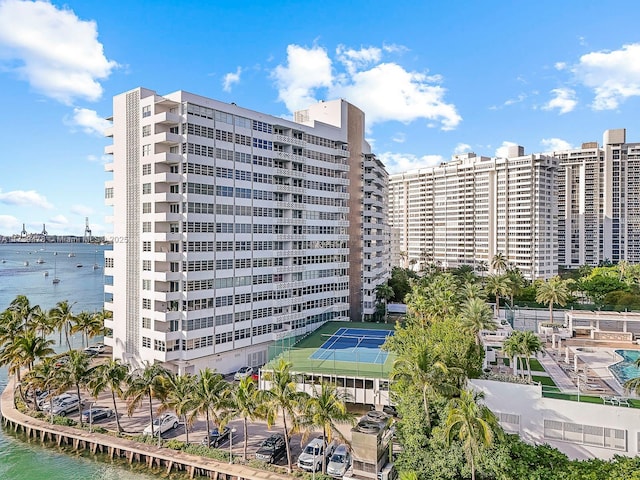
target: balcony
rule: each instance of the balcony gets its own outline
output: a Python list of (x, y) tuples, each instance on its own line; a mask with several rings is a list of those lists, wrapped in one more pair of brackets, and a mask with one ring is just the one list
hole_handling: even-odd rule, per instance
[(152, 143), (159, 144), (177, 145), (182, 142), (182, 137), (178, 134), (167, 132), (163, 132), (154, 135), (150, 137)]
[(284, 135), (275, 134), (273, 137), (273, 141), (279, 143), (283, 143), (291, 145), (293, 145), (301, 147), (305, 147), (306, 146), (306, 142), (304, 140)]
[(104, 129), (103, 133), (105, 137), (109, 138), (113, 138), (113, 134), (114, 129), (113, 126), (112, 126)]
[(181, 119), (179, 115), (175, 113), (166, 112), (162, 112), (154, 115), (151, 119), (153, 123), (167, 125), (174, 125), (179, 124)]
[(177, 153), (161, 152), (159, 153), (153, 154), (150, 158), (152, 162), (157, 163), (164, 163), (173, 164), (178, 163), (182, 160), (182, 155)]
[(110, 145), (106, 145), (104, 148), (104, 154), (108, 155), (112, 155), (114, 152), (114, 145), (112, 144)]
[(105, 172), (113, 172), (114, 170), (114, 163), (112, 162), (104, 164), (104, 168)]

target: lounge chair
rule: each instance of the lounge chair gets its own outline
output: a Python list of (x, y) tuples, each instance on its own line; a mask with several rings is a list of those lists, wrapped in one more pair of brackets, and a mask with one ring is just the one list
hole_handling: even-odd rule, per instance
[(625, 397), (615, 397), (615, 399), (617, 403), (619, 406), (623, 406), (630, 407), (629, 399)]
[(603, 404), (608, 404), (615, 405), (615, 406), (619, 405), (619, 402), (617, 398), (612, 396), (604, 395), (600, 395), (600, 397), (603, 401)]

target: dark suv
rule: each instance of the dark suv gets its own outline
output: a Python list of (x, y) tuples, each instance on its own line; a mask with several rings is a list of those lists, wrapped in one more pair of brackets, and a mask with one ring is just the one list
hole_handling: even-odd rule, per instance
[(285, 439), (283, 434), (276, 433), (264, 440), (256, 453), (256, 459), (270, 463), (274, 463), (286, 454), (286, 446)]

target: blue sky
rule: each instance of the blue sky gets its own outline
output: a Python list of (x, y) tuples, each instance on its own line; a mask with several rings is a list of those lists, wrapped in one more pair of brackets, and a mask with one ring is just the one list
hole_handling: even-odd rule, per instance
[(103, 150), (108, 141), (100, 135), (111, 112), (112, 96), (141, 85), (163, 94), (181, 89), (285, 118), (314, 101), (344, 98), (366, 111), (368, 141), (391, 173), (433, 165), (466, 151), (494, 157), (508, 143), (523, 145), (528, 154), (578, 146), (585, 141), (602, 141), (602, 133), (608, 128), (627, 128), (627, 141), (640, 141), (637, 119), (640, 105), (640, 4), (632, 1), (512, 1), (333, 1), (162, 1), (78, 0), (43, 2), (0, 0), (0, 89), (4, 111), (0, 118), (1, 160), (0, 181), (0, 234), (17, 233), (25, 222), (29, 231), (40, 231), (43, 222), (50, 233), (83, 235), (85, 215), (97, 235), (112, 231), (103, 217), (112, 213), (103, 203), (105, 174)]

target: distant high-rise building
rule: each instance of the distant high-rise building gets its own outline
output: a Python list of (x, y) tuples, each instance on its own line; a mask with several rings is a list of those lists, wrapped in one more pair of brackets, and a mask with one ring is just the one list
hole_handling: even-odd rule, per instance
[(113, 250), (105, 254), (105, 308), (114, 314), (104, 325), (113, 332), (104, 341), (113, 346), (114, 357), (136, 364), (159, 361), (176, 370), (188, 372), (210, 367), (226, 373), (245, 365), (256, 366), (267, 362), (267, 347), (275, 340), (302, 335), (331, 320), (361, 320), (375, 312), (375, 287), (387, 279), (389, 272), (389, 232), (386, 219), (387, 173), (364, 139), (364, 113), (344, 100), (323, 102), (296, 113), (294, 122), (181, 91), (162, 96), (139, 87), (113, 98), (113, 125), (106, 134), (114, 140), (105, 152), (114, 155), (106, 170), (113, 172), (113, 179), (106, 184), (105, 197), (113, 209)]
[(623, 260), (633, 263), (640, 263), (640, 143), (626, 143), (626, 129), (605, 130), (602, 148), (595, 142), (584, 143), (580, 148), (553, 152), (559, 159), (559, 198), (558, 207), (559, 249), (558, 260), (560, 265), (567, 268), (576, 268), (584, 264), (594, 266), (604, 262), (616, 263)]
[(557, 228), (556, 181), (557, 158), (545, 155), (524, 155), (524, 149), (518, 146), (509, 151), (509, 158), (479, 157), (472, 153), (455, 156), (451, 161), (426, 169), (391, 175), (389, 189), (390, 223), (398, 240), (394, 259), (403, 258), (403, 262), (418, 270), (431, 263), (447, 269), (469, 264), (479, 270), (489, 267), (494, 256), (501, 253), (510, 264), (519, 268), (528, 278), (549, 278), (557, 273)]

